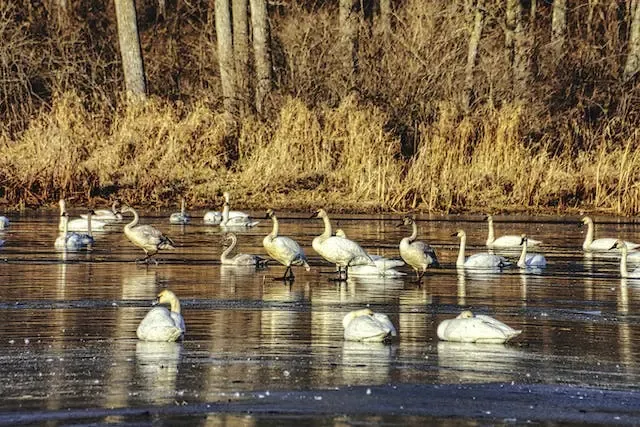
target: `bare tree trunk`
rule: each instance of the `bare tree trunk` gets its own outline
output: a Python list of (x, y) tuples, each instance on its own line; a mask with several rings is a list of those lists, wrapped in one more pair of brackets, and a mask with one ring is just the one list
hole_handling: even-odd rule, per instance
[(156, 0), (158, 1), (158, 5), (156, 11), (156, 21), (159, 21), (161, 17), (162, 19), (166, 19), (166, 0)]
[(566, 29), (566, 0), (553, 0), (552, 27), (552, 36), (551, 43), (553, 48), (554, 56), (556, 63), (562, 58), (564, 52), (564, 48)]
[(343, 52), (343, 70), (347, 73), (350, 84), (349, 91), (355, 87), (358, 66), (357, 51), (357, 29), (358, 21), (354, 5), (354, 0), (340, 0), (339, 7), (339, 22), (341, 34), (341, 41)]
[(624, 69), (623, 76), (624, 80), (628, 80), (640, 71), (640, 5), (636, 2), (630, 27), (629, 39), (628, 44), (627, 57)]
[(510, 69), (512, 87), (517, 97), (521, 96), (526, 88), (526, 84), (528, 77), (528, 43), (524, 29), (522, 17), (522, 7), (519, 0), (507, 0), (506, 15), (505, 42), (505, 53)]
[(218, 55), (224, 108), (228, 112), (235, 115), (235, 80), (233, 50), (232, 32), (229, 0), (215, 0), (215, 17)]
[(382, 32), (388, 37), (391, 32), (391, 0), (380, 0), (380, 19)]
[(260, 114), (264, 114), (264, 104), (266, 97), (271, 90), (271, 59), (269, 22), (267, 11), (266, 0), (250, 0), (252, 29), (253, 29), (253, 44), (255, 68), (256, 87), (255, 88), (255, 103), (256, 111)]
[(62, 29), (66, 28), (68, 24), (69, 14), (69, 5), (68, 0), (56, 0), (57, 22), (58, 29)]
[(470, 8), (469, 13), (473, 13), (473, 26), (470, 33), (465, 71), (464, 104), (465, 110), (469, 110), (471, 103), (474, 84), (474, 78), (473, 78), (479, 43), (484, 23), (484, 13), (482, 7), (482, 0), (478, 0), (475, 10), (471, 9)]
[(233, 28), (233, 46), (235, 63), (236, 87), (236, 94), (240, 115), (248, 114), (250, 102), (249, 81), (249, 46), (248, 23), (248, 0), (232, 0), (232, 6)]
[(126, 90), (128, 98), (142, 99), (146, 99), (146, 88), (143, 61), (138, 31), (135, 4), (134, 0), (115, 0), (115, 6), (120, 50), (124, 73)]

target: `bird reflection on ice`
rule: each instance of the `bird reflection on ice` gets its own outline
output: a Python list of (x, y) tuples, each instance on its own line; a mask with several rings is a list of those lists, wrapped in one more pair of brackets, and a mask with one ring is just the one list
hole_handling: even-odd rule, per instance
[(175, 388), (178, 371), (178, 367), (182, 346), (180, 343), (172, 342), (153, 342), (139, 341), (136, 345), (136, 371), (137, 375), (136, 379), (139, 380), (140, 394), (142, 400), (150, 404), (159, 405), (171, 403), (175, 400)]
[(343, 341), (342, 357), (343, 366), (343, 378), (346, 383), (354, 385), (383, 383), (389, 380), (390, 361), (395, 357), (396, 347), (378, 342), (366, 342), (346, 341)]
[(509, 381), (517, 377), (517, 366), (524, 356), (523, 352), (508, 345), (500, 344), (483, 344), (448, 342), (440, 341), (437, 346), (440, 377), (443, 382), (474, 382), (497, 381)]

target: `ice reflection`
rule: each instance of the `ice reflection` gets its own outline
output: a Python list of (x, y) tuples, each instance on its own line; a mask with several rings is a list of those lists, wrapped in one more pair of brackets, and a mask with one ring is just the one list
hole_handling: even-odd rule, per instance
[(442, 341), (437, 344), (439, 374), (441, 381), (449, 383), (456, 382), (510, 381), (518, 376), (518, 364), (523, 357), (522, 351), (503, 344), (483, 344), (448, 342)]
[(175, 399), (176, 389), (176, 381), (178, 374), (178, 366), (182, 348), (182, 344), (174, 342), (154, 342), (138, 341), (136, 344), (135, 356), (136, 360), (136, 374), (140, 375), (140, 380), (136, 381), (140, 389), (140, 396), (143, 402), (150, 404), (159, 405), (173, 403)]
[(353, 385), (368, 384), (380, 384), (388, 381), (391, 360), (395, 357), (396, 350), (396, 346), (376, 342), (368, 343), (349, 341), (342, 341), (342, 363), (343, 381), (347, 384)]

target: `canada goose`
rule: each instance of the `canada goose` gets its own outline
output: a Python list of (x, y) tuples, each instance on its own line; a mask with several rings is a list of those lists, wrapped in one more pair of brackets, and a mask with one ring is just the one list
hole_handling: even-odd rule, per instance
[[(521, 236), (517, 235), (506, 235), (495, 238), (494, 236), (493, 215), (487, 215), (485, 219), (488, 221), (488, 236), (486, 242), (486, 246), (490, 248), (500, 249), (501, 248), (516, 248), (520, 246)], [(539, 245), (543, 242), (533, 239), (529, 238), (528, 243), (530, 247)]]
[(544, 256), (540, 254), (527, 254), (528, 238), (525, 233), (521, 237), (522, 252), (519, 259), (516, 265), (521, 268), (536, 267), (546, 267), (546, 260)]
[[(582, 224), (586, 224), (588, 228), (583, 245), (583, 250), (588, 251), (607, 251), (611, 249), (618, 240), (614, 238), (604, 238), (594, 239), (594, 222), (590, 217), (586, 216), (581, 219)], [(624, 241), (627, 249), (631, 250), (640, 247), (640, 245), (629, 241)]]
[[(107, 223), (112, 222), (121, 221), (123, 217), (121, 213), (117, 210), (118, 201), (113, 201), (111, 209), (99, 209), (95, 210), (92, 219), (95, 221), (103, 221)], [(80, 217), (83, 218), (87, 218), (87, 214), (81, 214)]]
[(176, 225), (187, 225), (190, 221), (190, 215), (186, 211), (186, 204), (184, 196), (181, 201), (181, 208), (180, 212), (173, 213), (170, 215), (169, 222)]
[(501, 322), (489, 316), (483, 315), (474, 315), (471, 311), (465, 310), (455, 318), (442, 321), (438, 326), (437, 330), (437, 334), (440, 340), (473, 343), (489, 343), (494, 344), (503, 343), (521, 334), (522, 330), (516, 330)]
[(88, 227), (88, 234), (82, 234), (74, 232), (69, 232), (67, 224), (68, 222), (68, 215), (64, 211), (60, 217), (63, 225), (63, 230), (56, 239), (54, 243), (54, 247), (59, 250), (75, 250), (90, 249), (94, 242), (92, 234), (92, 215), (90, 211), (87, 219)]
[(621, 252), (620, 267), (620, 274), (622, 278), (629, 278), (636, 279), (640, 278), (640, 267), (638, 267), (630, 272), (629, 272), (627, 268), (628, 254), (628, 250), (627, 246), (625, 242), (620, 240), (616, 240), (616, 242), (612, 245), (611, 249), (619, 248)]
[(389, 318), (385, 314), (375, 313), (369, 308), (352, 311), (343, 317), (344, 339), (350, 341), (381, 342), (397, 336), (397, 332)]
[(237, 242), (237, 236), (233, 233), (227, 233), (225, 236), (225, 243), (229, 241), (229, 246), (223, 251), (220, 257), (221, 264), (225, 265), (248, 266), (263, 267), (267, 263), (265, 259), (255, 255), (239, 253), (230, 258), (227, 256), (235, 249)]
[(465, 259), (466, 233), (462, 230), (458, 230), (456, 233), (452, 234), (452, 237), (456, 236), (460, 238), (460, 245), (458, 257), (456, 262), (456, 266), (474, 269), (486, 269), (501, 268), (512, 264), (503, 257), (497, 255), (486, 253), (482, 253), (474, 254)]
[(304, 266), (308, 272), (310, 267), (303, 251), (299, 244), (291, 238), (278, 235), (279, 229), (278, 221), (274, 211), (269, 209), (266, 217), (271, 219), (273, 223), (273, 229), (263, 240), (263, 245), (269, 256), (277, 261), (287, 267), (284, 274), (280, 279), (285, 280), (294, 280), (294, 275), (291, 266)]
[(122, 213), (131, 212), (134, 216), (133, 220), (124, 227), (124, 232), (127, 238), (135, 245), (144, 250), (146, 257), (136, 261), (147, 262), (160, 250), (165, 249), (175, 249), (174, 242), (169, 238), (163, 235), (161, 231), (150, 225), (138, 225), (139, 219), (138, 213), (132, 207), (126, 206), (122, 208)]
[[(77, 218), (70, 221), (67, 216), (67, 222), (66, 226), (68, 231), (88, 231), (88, 218)], [(64, 199), (59, 199), (59, 205), (61, 218), (59, 224), (59, 231), (64, 231), (65, 224), (64, 226), (62, 219), (62, 214), (67, 213), (66, 208), (66, 204)], [(91, 226), (93, 230), (103, 230), (106, 224), (104, 221), (92, 220)]]
[[(396, 267), (400, 267), (404, 265), (404, 261), (395, 259), (386, 258), (381, 256), (368, 254), (373, 261), (375, 265), (361, 265), (349, 267), (349, 271), (352, 276), (366, 276), (389, 277), (397, 277), (404, 276), (406, 273), (395, 270)], [(347, 238), (345, 232), (340, 228), (335, 231), (335, 237)]]
[(402, 239), (399, 245), (399, 251), (402, 259), (414, 269), (416, 273), (416, 280), (420, 282), (428, 267), (433, 266), (439, 266), (436, 254), (433, 248), (429, 245), (421, 241), (416, 241), (417, 235), (417, 225), (414, 219), (406, 215), (397, 227), (405, 225), (411, 225), (412, 229), (412, 234)]
[(166, 303), (170, 305), (170, 310), (161, 306), (154, 307), (148, 312), (139, 325), (136, 331), (136, 335), (140, 340), (149, 341), (173, 342), (183, 337), (186, 331), (184, 320), (181, 314), (180, 302), (174, 293), (165, 289), (158, 294), (154, 304), (162, 304)]

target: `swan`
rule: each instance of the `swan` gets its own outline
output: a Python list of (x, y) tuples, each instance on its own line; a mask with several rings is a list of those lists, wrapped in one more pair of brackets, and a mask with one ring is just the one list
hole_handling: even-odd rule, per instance
[[(490, 248), (516, 248), (520, 246), (521, 240), (521, 236), (515, 235), (506, 235), (495, 238), (494, 236), (493, 215), (487, 215), (485, 219), (488, 221), (488, 236), (486, 242), (486, 246)], [(530, 239), (529, 238), (528, 243), (529, 246), (539, 246), (542, 242), (538, 240)]]
[(540, 267), (546, 267), (546, 260), (544, 256), (540, 254), (527, 254), (528, 238), (525, 233), (521, 237), (522, 252), (519, 259), (516, 265), (521, 268)]
[(474, 315), (471, 311), (465, 310), (455, 318), (442, 321), (438, 326), (437, 330), (437, 334), (440, 340), (473, 343), (492, 343), (497, 344), (506, 342), (522, 333), (522, 330), (516, 330), (501, 322), (489, 316), (483, 315)]
[(5, 216), (0, 216), (0, 230), (2, 230), (8, 227), (10, 223), (9, 219)]
[[(593, 221), (590, 217), (586, 216), (581, 219), (582, 224), (586, 224), (588, 228), (582, 248), (586, 251), (608, 251), (614, 246), (617, 241), (615, 238), (604, 238), (594, 239), (594, 231), (595, 227)], [(629, 241), (624, 241), (627, 249), (637, 249), (640, 245)]]
[(203, 218), (204, 223), (208, 225), (221, 225), (224, 219), (225, 204), (227, 206), (228, 216), (227, 220), (225, 222), (224, 226), (231, 227), (235, 226), (250, 227), (257, 225), (260, 221), (254, 221), (247, 213), (240, 211), (229, 210), (230, 200), (230, 192), (224, 192), (223, 194), (225, 201), (223, 205), (223, 211), (210, 211), (206, 212)]
[[(107, 223), (121, 221), (123, 217), (121, 213), (117, 210), (118, 201), (113, 201), (111, 209), (101, 209), (95, 210), (93, 216), (93, 220), (103, 221)], [(81, 214), (80, 217), (87, 219), (87, 214)]]
[[(346, 280), (348, 277), (348, 269), (353, 266), (369, 265), (375, 268), (375, 264), (371, 258), (361, 246), (355, 242), (345, 237), (332, 236), (332, 229), (328, 215), (324, 209), (320, 209), (311, 217), (322, 218), (324, 225), (324, 232), (313, 239), (312, 244), (313, 249), (326, 260), (336, 265), (338, 270), (338, 280)], [(344, 278), (341, 276), (344, 270)]]
[(171, 213), (169, 220), (170, 224), (187, 225), (190, 221), (190, 217), (186, 210), (186, 205), (185, 200), (186, 199), (182, 198), (181, 203), (181, 212)]
[(456, 236), (460, 238), (460, 245), (458, 257), (455, 266), (476, 269), (486, 269), (501, 268), (512, 264), (503, 257), (497, 255), (486, 253), (480, 253), (469, 256), (465, 261), (466, 233), (462, 230), (458, 230), (456, 233), (452, 234), (452, 237)]
[(629, 272), (627, 268), (628, 254), (628, 250), (627, 246), (625, 242), (617, 239), (611, 249), (619, 248), (621, 252), (620, 267), (620, 276), (623, 278), (631, 278), (636, 279), (640, 278), (640, 267), (638, 267), (630, 272)]
[(76, 250), (89, 249), (94, 244), (94, 240), (92, 236), (92, 215), (90, 211), (87, 218), (88, 228), (88, 234), (82, 234), (68, 231), (68, 216), (66, 212), (63, 212), (60, 218), (63, 224), (63, 230), (56, 239), (54, 243), (54, 247), (59, 250)]
[(343, 317), (344, 339), (350, 341), (381, 342), (397, 336), (397, 332), (389, 318), (385, 314), (375, 313), (369, 308), (352, 311)]
[(231, 258), (228, 258), (229, 254), (233, 251), (237, 243), (237, 236), (233, 233), (227, 233), (225, 236), (225, 243), (229, 241), (229, 246), (223, 251), (220, 257), (221, 264), (225, 265), (248, 266), (262, 267), (265, 266), (266, 260), (265, 259), (255, 255), (239, 253)]
[(283, 276), (281, 279), (286, 280), (294, 280), (294, 275), (291, 266), (304, 266), (308, 272), (310, 267), (303, 251), (299, 244), (291, 238), (278, 235), (279, 229), (279, 224), (274, 211), (269, 209), (266, 217), (271, 219), (273, 223), (273, 228), (271, 233), (264, 237), (263, 241), (263, 245), (268, 255), (280, 263), (287, 267)]
[(406, 215), (397, 227), (405, 225), (411, 225), (412, 229), (412, 234), (402, 239), (399, 246), (401, 258), (414, 269), (416, 273), (416, 279), (419, 283), (429, 266), (439, 266), (436, 254), (433, 248), (429, 245), (420, 241), (416, 241), (417, 235), (417, 225), (414, 219)]
[[(353, 266), (349, 268), (351, 276), (366, 276), (389, 277), (398, 277), (406, 275), (405, 273), (394, 269), (405, 265), (404, 261), (382, 257), (382, 256), (368, 254), (376, 266), (366, 265)], [(345, 238), (347, 237), (345, 232), (340, 228), (335, 231), (335, 236)]]
[(134, 216), (133, 220), (124, 227), (124, 232), (127, 238), (135, 245), (144, 250), (146, 257), (136, 261), (145, 262), (149, 262), (150, 258), (154, 256), (160, 249), (175, 249), (175, 243), (168, 237), (164, 236), (160, 230), (150, 225), (138, 225), (139, 219), (138, 213), (132, 207), (126, 206), (121, 211), (122, 213), (131, 212)]
[[(67, 222), (66, 226), (68, 231), (88, 231), (88, 218), (78, 218), (71, 220), (67, 218)], [(64, 231), (64, 226), (62, 218), (62, 214), (67, 212), (66, 209), (66, 204), (64, 199), (60, 199), (59, 202), (60, 212), (61, 218), (59, 224), (59, 231)], [(104, 221), (91, 220), (91, 226), (93, 230), (103, 230), (106, 224)]]
[(165, 289), (158, 294), (153, 305), (166, 303), (170, 305), (170, 310), (164, 307), (160, 306), (152, 308), (141, 321), (136, 331), (136, 335), (140, 340), (149, 341), (173, 342), (183, 337), (186, 331), (184, 320), (181, 314), (180, 302), (173, 292)]

